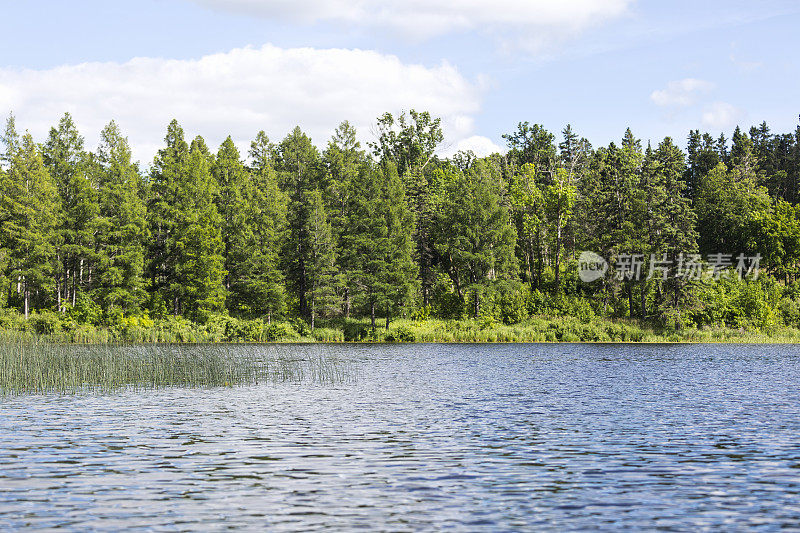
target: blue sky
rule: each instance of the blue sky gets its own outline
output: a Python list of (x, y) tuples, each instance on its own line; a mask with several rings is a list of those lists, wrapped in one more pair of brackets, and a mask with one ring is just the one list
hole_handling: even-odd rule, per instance
[(148, 163), (159, 144), (168, 121), (176, 116), (191, 135), (202, 133), (213, 146), (230, 133), (242, 148), (262, 128), (276, 141), (298, 123), (322, 146), (341, 119), (355, 123), (363, 140), (371, 139), (370, 125), (380, 112), (427, 108), (444, 118), (448, 140), (443, 155), (463, 147), (484, 153), (503, 146), (502, 134), (512, 131), (520, 120), (539, 123), (556, 133), (567, 123), (598, 146), (620, 138), (627, 126), (646, 141), (673, 135), (682, 145), (690, 127), (728, 135), (737, 123), (746, 128), (765, 119), (775, 132), (794, 131), (800, 111), (800, 64), (796, 34), (800, 23), (800, 2), (783, 0), (745, 1), (545, 0), (386, 0), (230, 0), (32, 1), (3, 3), (0, 25), (0, 113), (15, 112), (20, 127), (41, 138), (64, 111), (72, 112), (91, 149), (103, 124), (114, 118), (130, 138), (137, 156)]

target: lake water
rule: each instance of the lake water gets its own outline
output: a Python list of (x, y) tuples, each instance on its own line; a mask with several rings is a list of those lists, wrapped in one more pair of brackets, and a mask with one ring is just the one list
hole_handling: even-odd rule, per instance
[(0, 529), (60, 527), (79, 531), (136, 528), (152, 530), (218, 530), (230, 528), (309, 531), (326, 528), (405, 531), (444, 529), (471, 531), (605, 529), (723, 529), (800, 527), (800, 350), (795, 346), (693, 345), (320, 345), (264, 347), (297, 358), (324, 356), (346, 364), (350, 378), (339, 382), (294, 381), (236, 388), (192, 389), (0, 398)]

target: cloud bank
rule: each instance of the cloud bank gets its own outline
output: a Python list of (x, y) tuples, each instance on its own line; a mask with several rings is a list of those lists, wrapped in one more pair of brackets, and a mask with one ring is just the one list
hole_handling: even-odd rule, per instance
[(91, 150), (96, 146), (102, 127), (113, 118), (129, 138), (137, 158), (148, 165), (163, 139), (168, 122), (176, 117), (190, 136), (201, 134), (213, 148), (230, 134), (244, 152), (257, 132), (263, 128), (274, 142), (281, 139), (297, 124), (323, 147), (338, 123), (347, 119), (358, 129), (362, 141), (371, 140), (370, 127), (381, 113), (412, 109), (425, 110), (442, 117), (447, 141), (455, 146), (468, 138), (470, 147), (489, 146), (492, 142), (474, 136), (474, 115), (479, 111), (483, 90), (480, 83), (468, 80), (447, 63), (432, 67), (402, 63), (397, 57), (364, 50), (299, 48), (287, 49), (266, 45), (260, 48), (243, 48), (190, 60), (136, 58), (124, 63), (86, 63), (43, 70), (0, 69), (0, 114), (15, 113), (19, 129), (28, 129), (40, 141), (65, 111), (72, 113)]

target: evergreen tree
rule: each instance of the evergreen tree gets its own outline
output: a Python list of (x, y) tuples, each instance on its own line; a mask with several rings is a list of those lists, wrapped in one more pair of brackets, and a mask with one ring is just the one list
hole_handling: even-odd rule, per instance
[[(668, 307), (674, 306), (684, 295), (686, 284), (678, 275), (677, 262), (680, 257), (687, 257), (697, 251), (696, 217), (691, 207), (691, 202), (685, 193), (686, 184), (682, 179), (687, 173), (684, 155), (668, 136), (655, 150), (648, 148), (643, 165), (642, 189), (645, 193), (645, 210), (641, 215), (647, 226), (646, 248), (642, 250), (653, 272), (653, 278), (644, 282), (641, 294), (641, 318), (647, 318), (646, 297), (647, 287), (655, 289), (654, 308), (658, 308), (666, 303)], [(655, 265), (664, 270), (654, 270)]]
[(393, 164), (402, 180), (405, 188), (407, 200), (416, 221), (415, 251), (421, 282), (423, 306), (428, 306), (430, 289), (435, 280), (434, 261), (435, 250), (431, 237), (433, 218), (433, 209), (427, 192), (430, 186), (430, 174), (436, 165), (437, 159), (435, 154), (444, 139), (440, 118), (434, 118), (427, 112), (418, 112), (412, 109), (407, 116), (404, 112), (396, 119), (389, 113), (382, 115), (377, 123), (378, 142), (369, 144), (376, 159), (383, 164)]
[(692, 200), (695, 196), (699, 181), (722, 160), (716, 148), (714, 139), (707, 133), (701, 135), (699, 130), (692, 130), (689, 135), (687, 146), (688, 160), (684, 180), (687, 185), (685, 193)]
[(319, 189), (321, 185), (319, 153), (309, 137), (297, 127), (277, 147), (275, 164), (279, 173), (281, 185), (288, 197), (288, 234), (283, 255), (288, 285), (292, 292), (300, 315), (306, 318), (311, 319), (311, 310), (308, 297), (309, 286), (310, 228), (311, 210), (307, 202), (311, 191)]
[(349, 209), (353, 196), (361, 193), (353, 187), (360, 171), (367, 160), (366, 155), (356, 138), (356, 130), (345, 120), (336, 130), (323, 155), (323, 160), (329, 176), (325, 193), (329, 216), (338, 250), (337, 263), (340, 274), (337, 280), (337, 286), (341, 287), (341, 298), (344, 316), (349, 318), (352, 306), (353, 278), (355, 252), (347, 247), (352, 241), (347, 240), (346, 235), (351, 231)]
[(201, 320), (205, 319), (209, 313), (222, 311), (226, 295), (224, 284), (225, 274), (223, 253), (224, 249), (221, 230), (223, 221), (214, 202), (218, 189), (211, 173), (211, 156), (202, 138), (197, 136), (192, 142), (183, 172), (177, 200), (178, 220), (175, 233), (169, 244), (177, 257), (175, 281), (168, 287), (168, 294), (176, 301), (180, 314), (185, 314)]
[(321, 191), (316, 189), (305, 192), (305, 204), (308, 211), (307, 230), (308, 240), (305, 248), (307, 255), (305, 263), (306, 269), (307, 298), (311, 329), (314, 330), (316, 317), (322, 315), (327, 315), (333, 312), (337, 306), (336, 289), (335, 242), (331, 226), (327, 216)]
[(211, 312), (222, 310), (225, 301), (223, 244), (221, 231), (222, 221), (215, 204), (218, 188), (211, 172), (212, 157), (202, 138), (198, 136), (188, 148), (182, 128), (173, 120), (168, 129), (165, 148), (160, 150), (153, 167), (152, 193), (150, 198), (151, 228), (153, 238), (151, 273), (153, 285), (175, 314), (185, 314), (203, 321)]
[(165, 140), (166, 146), (158, 151), (152, 167), (147, 205), (147, 214), (151, 236), (148, 254), (150, 261), (147, 269), (150, 280), (151, 306), (154, 310), (168, 305), (174, 314), (179, 313), (177, 295), (168, 295), (168, 288), (176, 283), (176, 269), (179, 258), (173, 245), (179, 214), (178, 200), (189, 155), (189, 147), (184, 138), (184, 132), (176, 120), (172, 120), (167, 129)]
[(397, 314), (402, 307), (410, 302), (418, 271), (413, 258), (414, 240), (414, 221), (413, 214), (407, 203), (402, 181), (393, 163), (386, 163), (379, 166), (364, 164), (352, 183), (351, 203), (348, 207), (348, 230), (342, 237), (344, 249), (351, 254), (349, 261), (352, 281), (358, 292), (357, 296), (369, 311), (373, 333), (376, 326), (376, 314), (380, 312), (384, 314), (387, 330), (392, 316)]
[(92, 182), (90, 174), (91, 163), (89, 158), (83, 149), (83, 139), (78, 132), (71, 115), (67, 113), (61, 119), (57, 128), (51, 128), (49, 136), (44, 148), (44, 162), (57, 187), (60, 199), (61, 209), (58, 213), (57, 232), (57, 260), (60, 272), (56, 280), (57, 303), (60, 310), (64, 310), (64, 304), (70, 302), (74, 307), (78, 293), (91, 290), (93, 274), (96, 267), (94, 259), (95, 239), (98, 233), (96, 226), (98, 211), (96, 184)]
[[(628, 128), (619, 148), (612, 142), (608, 147), (597, 150), (581, 186), (580, 212), (582, 233), (581, 240), (586, 250), (591, 250), (612, 261), (623, 256), (645, 255), (647, 248), (646, 210), (647, 198), (642, 186), (644, 156), (640, 143)], [(603, 280), (603, 288), (606, 296), (604, 306), (608, 305), (608, 299), (621, 287), (627, 296), (629, 313), (632, 317), (636, 307), (634, 300), (634, 288), (638, 283), (640, 291), (644, 290), (641, 280), (637, 281), (632, 274), (621, 279)]]
[(144, 264), (145, 246), (149, 239), (149, 231), (146, 218), (146, 208), (143, 198), (143, 183), (136, 164), (132, 163), (131, 151), (127, 139), (121, 133), (116, 123), (112, 121), (101, 131), (101, 143), (96, 156), (98, 171), (96, 178), (99, 214), (93, 226), (97, 234), (95, 240), (97, 264), (97, 284), (95, 291), (98, 300), (105, 309), (116, 308), (128, 313), (136, 313), (145, 302), (146, 294), (144, 287)]
[(217, 208), (222, 219), (221, 231), (224, 247), (223, 252), (224, 266), (227, 273), (225, 277), (225, 287), (229, 292), (232, 285), (240, 285), (240, 279), (242, 275), (238, 268), (243, 255), (246, 242), (250, 237), (251, 230), (248, 226), (246, 200), (249, 177), (242, 161), (238, 150), (229, 135), (219, 148), (213, 167), (213, 175), (218, 187)]
[(26, 319), (33, 307), (43, 308), (49, 304), (53, 281), (56, 235), (55, 231), (56, 209), (58, 201), (56, 188), (46, 168), (40, 151), (28, 133), (20, 139), (16, 132), (14, 121), (10, 117), (4, 137), (6, 148), (4, 158), (8, 166), (0, 186), (0, 204), (2, 247), (7, 257), (8, 278), (10, 282), (8, 302), (19, 302)]
[(279, 249), (285, 237), (286, 219), (286, 198), (278, 186), (276, 174), (272, 167), (272, 146), (263, 130), (251, 144), (251, 156), (250, 179), (244, 190), (245, 219), (243, 223), (242, 239), (232, 251), (232, 268), (236, 273), (230, 287), (229, 308), (238, 313), (253, 317), (266, 316), (268, 323), (275, 317), (283, 317), (286, 307), (283, 275), (279, 267)]
[[(508, 142), (509, 151), (507, 156), (512, 166), (518, 168), (525, 164), (532, 164), (544, 179), (551, 177), (556, 165), (557, 157), (554, 135), (538, 124), (531, 125), (527, 122), (520, 122), (516, 132), (502, 136)], [(569, 139), (567, 143), (573, 143), (576, 139)]]

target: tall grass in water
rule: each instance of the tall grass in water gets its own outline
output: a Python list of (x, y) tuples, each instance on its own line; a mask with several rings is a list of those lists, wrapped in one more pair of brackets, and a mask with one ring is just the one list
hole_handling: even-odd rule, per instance
[(247, 385), (279, 381), (310, 381), (319, 382), (340, 381), (346, 379), (348, 373), (337, 362), (323, 357), (291, 358), (276, 355), (270, 346), (182, 345), (73, 345), (23, 342), (0, 342), (0, 395), (39, 393), (64, 393), (86, 390), (112, 391), (120, 388), (213, 387)]

